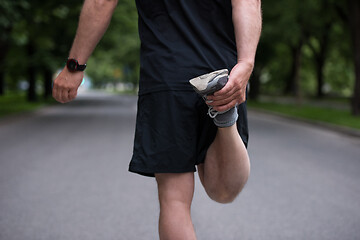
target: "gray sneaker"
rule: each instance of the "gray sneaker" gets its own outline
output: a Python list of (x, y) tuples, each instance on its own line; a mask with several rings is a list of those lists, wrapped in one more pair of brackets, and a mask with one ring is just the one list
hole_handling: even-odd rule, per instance
[[(193, 87), (196, 92), (203, 97), (206, 102), (206, 97), (223, 88), (226, 84), (228, 80), (228, 70), (226, 69), (221, 69), (223, 70), (219, 70), (206, 74), (202, 75), (192, 79), (189, 81), (190, 83)], [(219, 112), (215, 110), (210, 106), (209, 105), (208, 115), (212, 118), (214, 118), (219, 114), (226, 112), (227, 111), (221, 112)]]
[(223, 87), (224, 87), (228, 80), (228, 70), (226, 69), (221, 69), (223, 70), (218, 70), (210, 73), (199, 76), (194, 78), (189, 81), (190, 83), (193, 87), (196, 92), (203, 96), (209, 95), (219, 90)]
[[(219, 70), (206, 74), (202, 75), (192, 79), (189, 81), (192, 86), (197, 93), (202, 96), (206, 102), (206, 97), (223, 88), (226, 84), (228, 80), (228, 69), (223, 69)], [(238, 117), (237, 111), (237, 107), (232, 108), (221, 112), (214, 110), (212, 106), (209, 106), (208, 114), (213, 120), (216, 126), (221, 127), (228, 127), (234, 125)]]

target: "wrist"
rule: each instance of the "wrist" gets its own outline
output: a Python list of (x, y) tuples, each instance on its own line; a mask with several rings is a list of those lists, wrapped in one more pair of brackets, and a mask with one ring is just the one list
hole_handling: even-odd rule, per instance
[(254, 67), (255, 62), (254, 59), (238, 59), (237, 64), (239, 64), (247, 66), (247, 68), (251, 69), (251, 71)]
[(86, 67), (86, 64), (79, 64), (78, 60), (74, 58), (68, 58), (66, 63), (66, 67), (69, 72), (75, 72), (84, 71)]
[(69, 54), (67, 59), (74, 59), (78, 61), (78, 64), (82, 65), (86, 64), (86, 62), (85, 58), (74, 54)]
[(63, 73), (67, 75), (67, 76), (73, 78), (71, 77), (78, 76), (82, 76), (84, 75), (84, 71), (74, 71), (76, 72), (69, 71), (69, 69), (65, 66), (62, 71)]

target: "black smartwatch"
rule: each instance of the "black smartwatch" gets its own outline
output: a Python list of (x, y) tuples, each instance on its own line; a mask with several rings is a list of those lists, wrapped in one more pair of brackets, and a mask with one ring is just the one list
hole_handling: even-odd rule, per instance
[(86, 67), (86, 64), (82, 65), (79, 64), (77, 60), (72, 58), (68, 58), (66, 65), (68, 70), (71, 72), (82, 71), (84, 71)]

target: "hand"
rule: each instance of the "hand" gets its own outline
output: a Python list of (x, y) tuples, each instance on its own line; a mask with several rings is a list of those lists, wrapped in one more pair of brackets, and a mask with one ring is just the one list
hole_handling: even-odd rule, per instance
[(244, 102), (245, 102), (246, 98), (246, 87), (251, 74), (253, 69), (253, 64), (246, 62), (238, 62), (233, 68), (230, 73), (228, 82), (222, 89), (216, 92), (212, 95), (207, 96), (207, 104), (211, 106), (218, 111), (224, 111)]
[(69, 72), (66, 66), (56, 78), (54, 81), (53, 86), (52, 94), (55, 100), (56, 100), (61, 103), (64, 103), (69, 102), (76, 98), (77, 94), (77, 91), (83, 79), (84, 74), (82, 71), (74, 72)]

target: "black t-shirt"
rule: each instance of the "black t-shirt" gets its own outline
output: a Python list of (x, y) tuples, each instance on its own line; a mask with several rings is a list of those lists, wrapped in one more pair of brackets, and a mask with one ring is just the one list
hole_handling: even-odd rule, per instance
[(139, 94), (167, 90), (192, 90), (188, 80), (199, 75), (220, 69), (226, 68), (230, 70), (236, 63), (237, 58), (235, 37), (232, 19), (232, 13), (231, 0), (136, 0), (139, 17), (138, 21), (141, 44)]

